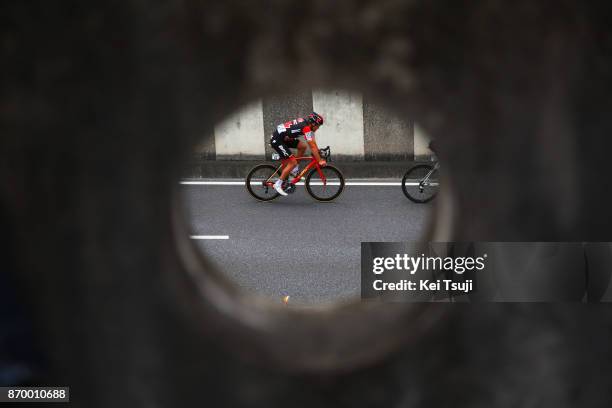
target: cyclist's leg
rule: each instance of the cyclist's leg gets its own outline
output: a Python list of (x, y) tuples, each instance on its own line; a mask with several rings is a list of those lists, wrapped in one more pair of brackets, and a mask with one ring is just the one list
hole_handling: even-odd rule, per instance
[(284, 181), (288, 179), (287, 178), (292, 169), (297, 165), (297, 161), (295, 157), (296, 156), (290, 155), (285, 161), (285, 165), (281, 174), (280, 179)]
[(292, 155), (289, 147), (284, 141), (284, 136), (276, 131), (273, 132), (270, 142), (270, 146), (279, 154), (281, 161), (284, 170), (286, 166), (286, 160)]
[(283, 154), (282, 151), (280, 151), (278, 147), (280, 138), (279, 139), (279, 135), (277, 131), (274, 131), (271, 136), (269, 143), (270, 147), (279, 155), (279, 158), (281, 162), (281, 168), (284, 168)]
[(280, 150), (288, 152), (288, 154), (284, 153), (281, 156), (284, 165), (281, 177), (282, 180), (286, 180), (290, 172), (294, 169), (297, 164), (297, 161), (293, 155), (290, 149), (294, 149), (298, 147), (298, 140), (296, 139), (285, 140), (285, 139), (279, 137), (280, 141), (278, 144)]
[[(281, 174), (279, 178), (274, 185), (274, 189), (280, 194), (284, 196), (288, 195), (289, 189), (287, 186), (286, 181), (291, 170), (297, 163), (297, 161), (293, 155), (290, 155), (288, 159), (283, 159), (283, 164), (284, 166)], [(284, 149), (278, 149), (282, 151), (286, 149)]]
[[(307, 144), (301, 140), (295, 139), (296, 143), (295, 142), (295, 146), (297, 149), (297, 157), (304, 157), (304, 154), (307, 147)], [(299, 160), (296, 165), (291, 172), (291, 175), (295, 177), (299, 174)]]
[(283, 135), (275, 131), (271, 139), (270, 145), (280, 156), (283, 169), (279, 178), (275, 183), (274, 187), (277, 192), (282, 195), (286, 196), (287, 194), (283, 188), (283, 184), (287, 178), (289, 173), (294, 166), (297, 162), (294, 157), (291, 153), (289, 146), (285, 144)]
[(303, 157), (307, 147), (307, 144), (304, 142), (300, 140), (297, 144), (297, 151), (298, 149), (297, 157)]

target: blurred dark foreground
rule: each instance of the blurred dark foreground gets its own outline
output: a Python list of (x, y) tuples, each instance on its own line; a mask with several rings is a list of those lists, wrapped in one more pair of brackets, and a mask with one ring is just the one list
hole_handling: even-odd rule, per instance
[(0, 58), (3, 62), (0, 92), (0, 213), (2, 232), (0, 377), (6, 382), (70, 386), (73, 407), (189, 406), (338, 406), (595, 407), (610, 405), (612, 310), (608, 304), (353, 304), (315, 313), (251, 302), (222, 281), (186, 240), (173, 194), (189, 151), (200, 136), (201, 123), (214, 123), (252, 97), (290, 91), (295, 87), (339, 87), (374, 94), (401, 116), (414, 117), (435, 139), (449, 189), (440, 193), (437, 215), (425, 239), (447, 241), (611, 241), (609, 154), (611, 145), (612, 26), (605, 2), (387, 1), (368, 4), (351, 0), (295, 2), (185, 1), (64, 2), (26, 1), (0, 5)]

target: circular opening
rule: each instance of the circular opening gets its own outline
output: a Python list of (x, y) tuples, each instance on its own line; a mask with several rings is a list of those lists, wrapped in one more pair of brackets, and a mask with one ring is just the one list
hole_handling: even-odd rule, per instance
[[(296, 94), (259, 99), (241, 107), (210, 128), (194, 148), (191, 164), (179, 187), (192, 244), (230, 281), (247, 293), (263, 297), (274, 303), (304, 307), (313, 307), (358, 300), (360, 295), (361, 243), (419, 241), (425, 236), (435, 203), (439, 182), (436, 156), (429, 148), (429, 139), (420, 126), (410, 119), (403, 119), (382, 104), (357, 92), (338, 90), (308, 90)], [(315, 130), (307, 123), (308, 115), (315, 110), (324, 118), (324, 124)], [(296, 158), (294, 169), (283, 177), (283, 165), (282, 154)], [(279, 193), (275, 185), (282, 178), (287, 181)], [(317, 167), (319, 159), (325, 160), (325, 166)], [(312, 149), (319, 149), (318, 157), (313, 157)]]
[[(410, 200), (405, 190), (413, 180), (404, 176), (414, 167), (435, 168), (437, 160), (422, 129), (399, 111), (358, 92), (315, 89), (253, 100), (237, 109), (203, 132), (200, 142), (189, 152), (184, 175), (179, 184), (174, 217), (175, 236), (194, 296), (188, 300), (191, 316), (214, 318), (218, 326), (237, 340), (235, 350), (252, 358), (276, 362), (282, 367), (303, 370), (339, 370), (370, 362), (412, 338), (416, 338), (436, 321), (444, 309), (429, 303), (384, 304), (360, 301), (361, 242), (413, 241), (448, 238), (449, 229), (437, 226), (438, 213), (449, 206), (436, 172), (427, 188), (442, 189), (432, 200)], [(314, 139), (319, 149), (329, 146), (329, 151), (318, 152), (327, 165), (317, 170), (309, 152), (313, 146), (301, 136), (307, 147), (304, 160), (300, 160), (294, 193), (269, 200), (259, 200), (248, 191), (246, 178), (256, 166), (266, 165), (269, 173), (247, 184), (263, 188), (262, 181), (275, 172), (281, 162), (272, 160), (271, 136), (279, 125), (303, 124), (300, 119), (314, 111), (323, 116), (326, 123), (315, 131)], [(342, 192), (331, 201), (322, 192), (327, 177), (333, 189), (343, 183)], [(273, 186), (269, 185), (266, 193), (274, 195)], [(238, 339), (250, 339), (247, 347)]]

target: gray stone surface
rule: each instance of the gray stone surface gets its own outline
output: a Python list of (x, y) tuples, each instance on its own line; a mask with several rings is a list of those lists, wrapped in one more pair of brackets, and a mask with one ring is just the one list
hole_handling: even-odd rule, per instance
[(413, 141), (414, 137), (412, 120), (408, 117), (398, 117), (389, 107), (385, 107), (381, 102), (377, 103), (366, 96), (364, 99), (364, 140), (365, 160), (414, 160)]
[[(299, 186), (291, 196), (268, 203), (258, 202), (249, 195), (243, 185), (181, 185), (180, 190), (182, 201), (187, 209), (190, 230), (195, 235), (229, 235), (227, 240), (197, 240), (194, 244), (211, 257), (211, 261), (220, 266), (221, 272), (248, 293), (266, 297), (273, 302), (279, 302), (284, 295), (291, 295), (291, 305), (317, 305), (358, 298), (360, 291), (361, 241), (406, 241), (419, 240), (426, 232), (433, 205), (416, 205), (404, 197), (400, 186), (347, 186), (341, 196), (331, 205), (316, 202), (308, 195), (303, 186)], [(277, 242), (282, 220), (295, 226), (290, 239)], [(301, 222), (312, 218), (316, 223)]]

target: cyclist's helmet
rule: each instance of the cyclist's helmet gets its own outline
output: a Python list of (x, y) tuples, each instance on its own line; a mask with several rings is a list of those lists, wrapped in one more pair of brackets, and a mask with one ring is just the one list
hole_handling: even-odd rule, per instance
[(318, 126), (321, 126), (324, 122), (324, 121), (323, 117), (315, 112), (313, 112), (308, 116), (307, 120), (310, 124)]

